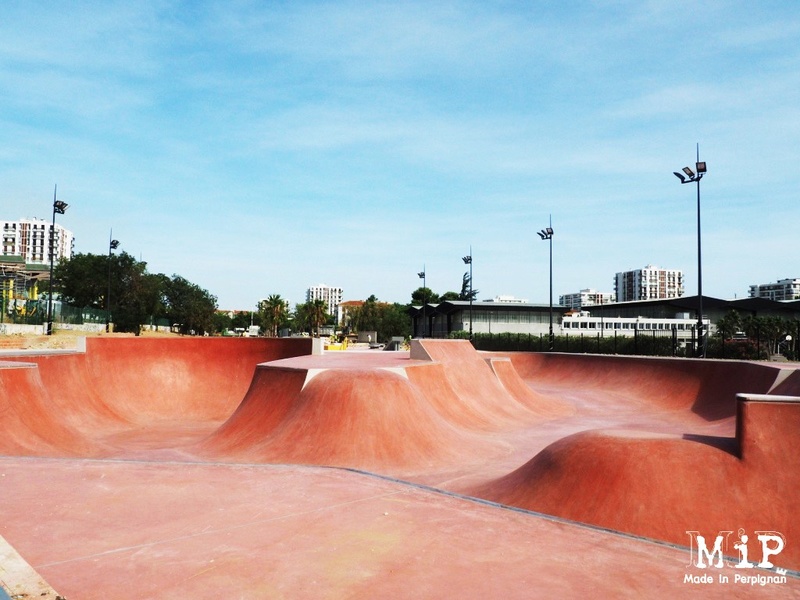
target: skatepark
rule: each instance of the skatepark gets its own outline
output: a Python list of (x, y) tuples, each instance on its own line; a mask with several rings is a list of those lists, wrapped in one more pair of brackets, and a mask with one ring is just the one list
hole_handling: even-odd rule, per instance
[[(466, 598), (637, 597), (796, 597), (800, 592), (800, 369), (798, 364), (547, 353), (485, 353), (460, 340), (412, 340), (411, 351), (344, 351), (313, 354), (310, 338), (144, 338), (101, 336), (82, 338), (74, 350), (4, 350), (0, 356), (0, 535), (4, 541), (0, 582), (10, 596), (82, 598)], [(689, 531), (712, 539), (726, 531), (725, 566), (701, 569), (694, 564)], [(776, 568), (736, 568), (742, 554), (733, 544), (748, 534), (750, 563), (763, 560), (757, 532), (778, 532), (782, 540), (771, 559)], [(765, 584), (757, 575), (778, 577)], [(710, 572), (711, 583), (696, 583)]]

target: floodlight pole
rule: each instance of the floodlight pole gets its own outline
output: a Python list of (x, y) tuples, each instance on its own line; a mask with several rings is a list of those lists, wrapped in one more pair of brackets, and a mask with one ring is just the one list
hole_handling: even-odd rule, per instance
[(106, 333), (110, 332), (111, 313), (110, 312), (111, 286), (111, 273), (112, 251), (118, 247), (120, 242), (113, 239), (113, 227), (110, 231), (108, 259), (108, 284), (106, 300)]
[(696, 163), (695, 165), (696, 173), (689, 166), (682, 169), (686, 176), (677, 172), (673, 173), (680, 179), (681, 184), (692, 183), (697, 183), (697, 250), (698, 272), (698, 313), (697, 317), (698, 345), (696, 351), (696, 356), (704, 358), (706, 355), (706, 333), (704, 332), (703, 311), (702, 272), (701, 223), (701, 207), (700, 182), (707, 170), (706, 163), (699, 161), (699, 143), (697, 143)]
[(65, 202), (57, 200), (57, 183), (54, 188), (53, 213), (49, 239), (50, 259), (49, 287), (48, 300), (48, 312), (46, 330), (45, 335), (52, 335), (53, 331), (53, 278), (54, 266), (55, 244), (55, 224), (56, 214), (64, 214), (68, 206)]
[(554, 232), (552, 228), (552, 218), (550, 215), (550, 224), (547, 228), (537, 232), (541, 239), (549, 241), (549, 351), (554, 351), (553, 311), (553, 271), (552, 248), (552, 240)]
[(469, 340), (472, 341), (473, 337), (473, 291), (472, 268), (472, 251), (470, 245), (470, 251), (469, 255), (461, 258), (465, 264), (469, 264), (470, 272), (470, 295), (469, 299), (470, 305), (469, 315), (470, 319), (469, 326)]
[(422, 272), (418, 272), (418, 277), (423, 279), (423, 297), (422, 314), (423, 318), (422, 323), (422, 333), (421, 337), (425, 338), (425, 334), (426, 304), (426, 269), (424, 264)]
[[(702, 265), (701, 228), (701, 206), (700, 183), (702, 173), (696, 179), (696, 184), (697, 226), (697, 240), (698, 282), (698, 342), (700, 345), (698, 349), (698, 354), (705, 358), (706, 350), (706, 344), (705, 340), (706, 334), (704, 330), (703, 315)], [(699, 144), (697, 150), (697, 162), (699, 162)]]

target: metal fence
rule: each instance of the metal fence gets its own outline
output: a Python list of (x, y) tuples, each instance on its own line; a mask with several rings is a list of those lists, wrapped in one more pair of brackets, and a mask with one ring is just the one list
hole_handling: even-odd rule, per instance
[[(621, 354), (661, 356), (689, 356), (696, 343), (693, 336), (689, 340), (678, 339), (676, 332), (653, 330), (649, 331), (635, 331), (633, 335), (620, 335), (616, 334), (604, 336), (599, 333), (593, 335), (582, 333), (575, 335), (554, 335), (552, 351), (570, 353)], [(502, 351), (530, 351), (541, 352), (550, 351), (549, 335), (499, 333), (501, 334), (473, 334), (473, 345), (479, 350)]]
[[(707, 336), (704, 349), (694, 352), (698, 345), (696, 331), (692, 328), (688, 337), (676, 330), (634, 330), (634, 335), (606, 335), (596, 334), (558, 335), (553, 338), (553, 352), (685, 357), (703, 355), (708, 358), (755, 360), (767, 360), (780, 355), (791, 361), (800, 359), (800, 321), (793, 323), (796, 331), (783, 341), (776, 344), (762, 335), (758, 329), (748, 338), (739, 336), (725, 337), (718, 335)], [(529, 334), (500, 333), (496, 334), (473, 334), (472, 344), (477, 350), (544, 352), (550, 351), (549, 334)]]
[[(15, 300), (8, 303), (0, 314), (0, 323), (31, 325), (43, 325), (48, 319), (48, 305), (46, 301), (32, 300)], [(106, 323), (106, 314), (105, 310), (86, 307), (81, 308), (72, 306), (55, 300), (52, 307), (53, 313), (53, 322), (57, 324), (61, 323), (75, 325)]]
[(0, 312), (0, 323), (32, 325), (42, 325), (47, 319), (47, 307), (46, 303), (34, 300), (4, 300), (2, 312)]

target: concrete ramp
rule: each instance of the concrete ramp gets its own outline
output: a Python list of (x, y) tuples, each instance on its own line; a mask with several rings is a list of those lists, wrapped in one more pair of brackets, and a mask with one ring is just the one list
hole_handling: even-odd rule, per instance
[(310, 339), (204, 338), (190, 337), (165, 340), (131, 337), (127, 338), (87, 338), (86, 359), (87, 371), (94, 391), (111, 407), (130, 421), (150, 423), (158, 420), (193, 419), (221, 420), (229, 417), (242, 400), (253, 378), (255, 364), (310, 352)]
[[(436, 387), (444, 392), (449, 398), (450, 407), (442, 407), (443, 410), (454, 409), (457, 414), (471, 415), (469, 420), (480, 427), (489, 429), (506, 427), (512, 424), (524, 423), (532, 417), (530, 411), (507, 390), (484, 359), (467, 340), (444, 340), (422, 339), (412, 341), (410, 354), (412, 359), (428, 361), (441, 365)], [(433, 382), (429, 380), (419, 384), (430, 386)], [(433, 391), (429, 394), (434, 399), (437, 395), (437, 391)], [(451, 418), (457, 418), (455, 414), (451, 414)], [(413, 375), (420, 376), (421, 372)]]
[(497, 358), (489, 356), (486, 360), (500, 383), (515, 400), (537, 414), (547, 417), (557, 417), (574, 414), (575, 409), (569, 404), (536, 392), (523, 380), (509, 358)]
[(684, 582), (690, 557), (686, 531), (779, 531), (787, 545), (774, 564), (791, 570), (788, 583), (764, 588), (715, 585), (712, 596), (794, 598), (800, 591), (800, 454), (800, 365), (533, 353), (479, 353), (465, 340), (414, 340), (411, 352), (341, 351), (312, 355), (309, 339), (87, 338), (84, 352), (5, 352), (0, 369), (0, 501), (3, 535), (50, 584), (70, 597), (426, 597), (435, 596), (527, 598), (538, 593), (544, 597), (683, 597), (696, 588)]
[(272, 431), (248, 450), (245, 455), (259, 461), (342, 466), (364, 469), (377, 470), (395, 467), (415, 468), (457, 456), (458, 443), (466, 441), (436, 413), (403, 375), (383, 369), (367, 370), (331, 370), (321, 371), (307, 383)]
[(78, 431), (62, 421), (52, 410), (49, 391), (42, 383), (39, 372), (35, 364), (12, 362), (0, 362), (0, 453), (8, 455), (37, 456), (77, 456), (94, 454), (93, 446)]
[(800, 370), (794, 369), (781, 369), (775, 386), (769, 390), (769, 394), (795, 396), (800, 396)]
[[(117, 427), (130, 427), (130, 421), (104, 397), (98, 393), (98, 386), (95, 377), (90, 375), (87, 368), (87, 357), (84, 343), (84, 351), (51, 355), (45, 354), (28, 358), (36, 365), (43, 386), (48, 394), (48, 407), (53, 417), (79, 430), (94, 431)], [(93, 352), (102, 353), (90, 342)], [(103, 359), (95, 357), (95, 361)]]
[[(320, 357), (289, 359), (259, 366), (252, 385), (241, 405), (221, 427), (198, 445), (198, 451), (213, 460), (328, 465), (391, 472), (401, 469), (405, 473), (429, 468), (433, 465), (458, 461), (464, 454), (463, 448), (484, 448), (487, 444), (463, 429), (463, 422), (448, 418), (440, 403), (435, 400), (437, 392), (424, 384), (432, 377), (419, 377), (419, 373), (431, 371), (433, 379), (445, 377), (438, 365), (409, 360), (407, 355), (399, 358), (382, 353), (373, 353), (354, 360), (353, 354), (337, 353)], [(448, 398), (457, 400), (451, 389)]]
[[(800, 429), (800, 397), (744, 395), (739, 395), (736, 438), (612, 430), (596, 430), (577, 433), (550, 445), (523, 466), (506, 476), (471, 489), (473, 495), (501, 503), (653, 539), (658, 539), (677, 544), (688, 544), (687, 531), (703, 531), (714, 536), (720, 531), (779, 531), (788, 539), (800, 539), (800, 525), (796, 517), (800, 512), (800, 455), (795, 451)], [(794, 568), (800, 567), (800, 544), (788, 545), (781, 555), (782, 562)]]
[(499, 353), (510, 358), (520, 377), (536, 389), (543, 390), (559, 389), (608, 391), (610, 395), (639, 399), (645, 407), (657, 407), (673, 411), (689, 410), (702, 420), (711, 421), (733, 417), (736, 412), (736, 393), (767, 393), (775, 383), (780, 371), (770, 365), (740, 361), (727, 361), (596, 355), (580, 355), (540, 353)]
[(210, 437), (199, 444), (198, 449), (202, 454), (218, 458), (227, 457), (239, 457), (252, 461), (264, 454), (255, 450), (282, 423), (295, 406), (307, 379), (307, 370), (275, 367), (267, 364), (262, 364), (257, 367), (251, 384), (243, 400), (231, 417), (218, 428)]
[(0, 386), (4, 391), (0, 413), (0, 447), (5, 454), (30, 454), (44, 456), (132, 456), (131, 449), (137, 457), (149, 448), (170, 449), (185, 443), (186, 438), (207, 433), (220, 425), (239, 405), (253, 379), (257, 363), (307, 353), (311, 342), (303, 339), (280, 340), (227, 338), (170, 338), (98, 337), (85, 339), (85, 351), (27, 353), (3, 357), (7, 367), (0, 376)]

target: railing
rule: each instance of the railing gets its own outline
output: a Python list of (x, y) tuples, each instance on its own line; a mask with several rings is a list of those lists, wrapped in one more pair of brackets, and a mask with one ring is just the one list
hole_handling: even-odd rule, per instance
[[(633, 335), (617, 335), (587, 334), (559, 335), (554, 337), (553, 351), (557, 352), (657, 356), (690, 357), (696, 356), (697, 338), (695, 329), (683, 333), (673, 330), (634, 330)], [(789, 360), (800, 360), (800, 322), (796, 322), (796, 331), (788, 341), (784, 341), (771, 349), (772, 343), (758, 329), (748, 338), (711, 335), (706, 340), (704, 356), (708, 358), (751, 360), (769, 360), (779, 354)], [(490, 334), (475, 333), (472, 339), (473, 346), (478, 350), (544, 352), (549, 349), (549, 334), (537, 334), (507, 333)], [(465, 338), (464, 331), (450, 337)]]
[(47, 319), (47, 309), (46, 304), (38, 301), (30, 300), (12, 300), (4, 299), (2, 305), (2, 311), (0, 311), (0, 323), (31, 325), (42, 325)]
[[(48, 319), (48, 309), (46, 301), (32, 300), (6, 300), (3, 305), (3, 309), (0, 313), (0, 323), (28, 325), (43, 325)], [(89, 307), (79, 308), (60, 302), (53, 302), (53, 323), (58, 324), (83, 325), (84, 324), (105, 323), (106, 317), (106, 311)]]

